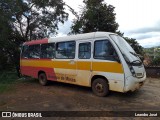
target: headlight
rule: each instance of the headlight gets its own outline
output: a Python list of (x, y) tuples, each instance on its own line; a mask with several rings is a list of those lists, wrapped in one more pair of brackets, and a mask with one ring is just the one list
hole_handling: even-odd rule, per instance
[(130, 70), (133, 76), (136, 77), (135, 71), (132, 66), (130, 66)]

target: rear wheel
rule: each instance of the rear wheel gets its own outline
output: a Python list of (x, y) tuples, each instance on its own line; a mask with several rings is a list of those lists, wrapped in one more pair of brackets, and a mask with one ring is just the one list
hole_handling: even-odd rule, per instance
[(109, 86), (106, 80), (101, 78), (99, 78), (95, 79), (92, 83), (92, 90), (94, 94), (98, 96), (103, 97), (109, 94)]
[(45, 73), (41, 73), (38, 75), (39, 83), (44, 86), (48, 84), (47, 78)]

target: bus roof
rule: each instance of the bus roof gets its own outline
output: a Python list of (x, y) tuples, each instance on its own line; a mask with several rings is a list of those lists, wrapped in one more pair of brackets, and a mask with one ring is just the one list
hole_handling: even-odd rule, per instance
[(114, 34), (115, 33), (107, 32), (90, 32), (92, 33), (88, 33), (73, 35), (61, 37), (57, 37), (49, 38), (48, 42), (49, 40), (49, 43), (54, 42), (62, 41), (66, 41), (81, 40), (90, 39), (94, 38), (105, 37), (110, 34)]
[(78, 40), (82, 40), (96, 38), (105, 37), (109, 35), (110, 34), (114, 34), (116, 33), (106, 32), (93, 32), (89, 33), (85, 33), (83, 34), (72, 35), (60, 37), (52, 37), (48, 39), (47, 38), (45, 39), (38, 40), (34, 40), (27, 42), (24, 43), (24, 45), (29, 45), (38, 44), (49, 43), (63, 41), (71, 41), (75, 40), (73, 41)]
[(48, 43), (48, 39), (46, 38), (44, 39), (39, 40), (35, 40), (29, 41), (24, 43), (23, 45), (28, 45), (41, 44)]

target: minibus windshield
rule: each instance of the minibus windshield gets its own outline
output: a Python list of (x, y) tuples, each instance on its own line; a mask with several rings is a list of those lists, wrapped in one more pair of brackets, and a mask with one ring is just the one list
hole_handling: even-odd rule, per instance
[(141, 62), (140, 58), (138, 56), (131, 46), (125, 41), (127, 40), (125, 40), (121, 37), (117, 35), (113, 34), (112, 34), (109, 36), (113, 39), (111, 40), (114, 40), (116, 44), (117, 44), (123, 55), (125, 55), (126, 58), (127, 56), (127, 61), (131, 63), (131, 62), (136, 61), (137, 61)]

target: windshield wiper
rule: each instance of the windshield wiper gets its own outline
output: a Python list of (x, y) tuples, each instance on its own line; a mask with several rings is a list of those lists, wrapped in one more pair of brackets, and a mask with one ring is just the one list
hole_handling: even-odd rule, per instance
[(142, 64), (143, 63), (139, 60), (134, 60), (136, 61), (132, 61), (130, 64), (134, 66), (141, 66)]
[(139, 57), (139, 55), (135, 53), (130, 51), (131, 54), (137, 57)]

